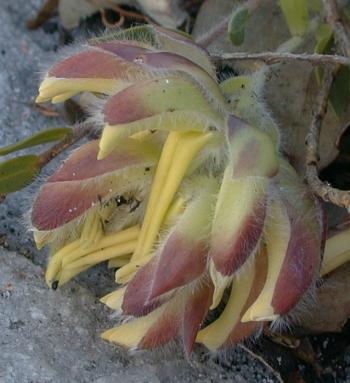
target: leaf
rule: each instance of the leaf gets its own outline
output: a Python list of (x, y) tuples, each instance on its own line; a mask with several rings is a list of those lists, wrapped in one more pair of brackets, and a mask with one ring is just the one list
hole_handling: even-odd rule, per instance
[(321, 12), (322, 8), (322, 4), (321, 0), (307, 0), (307, 5), (309, 10), (312, 12), (316, 13)]
[[(329, 98), (333, 108), (338, 117), (341, 118), (345, 113), (350, 101), (350, 71), (348, 67), (342, 67), (339, 71), (336, 77), (331, 89)], [(316, 34), (317, 43), (315, 49), (315, 53), (326, 54), (330, 54), (334, 45), (333, 33), (331, 27), (327, 24), (321, 25)], [(315, 73), (318, 84), (320, 84), (323, 76), (324, 70), (321, 68), (316, 68)]]
[[(329, 51), (332, 44), (332, 40), (333, 32), (331, 28), (328, 24), (323, 24), (317, 29), (316, 34), (317, 43), (315, 47), (315, 53), (322, 54)], [(322, 79), (323, 69), (319, 67), (315, 69), (316, 78), (318, 83), (320, 84)]]
[[(259, 2), (259, 7), (255, 8), (250, 3), (250, 14), (245, 24), (244, 44), (236, 46), (229, 41), (227, 33), (222, 33), (217, 35), (207, 48), (211, 52), (223, 52), (227, 53), (236, 51), (245, 52), (252, 52), (273, 51), (283, 42), (290, 38), (290, 34), (285, 21), (276, 0), (266, 0)], [(215, 29), (217, 25), (229, 16), (233, 14), (233, 6), (239, 1), (225, 0), (209, 0), (203, 2), (196, 18), (192, 34), (194, 40), (200, 40), (206, 36), (208, 32)], [(271, 33), (271, 25), (279, 33)], [(239, 9), (247, 8), (244, 2), (244, 6), (240, 6)], [(244, 62), (246, 70), (248, 65)], [(236, 11), (239, 8), (235, 7)]]
[(345, 4), (342, 10), (343, 13), (347, 20), (350, 21), (350, 4), (348, 3), (346, 4)]
[(303, 36), (306, 31), (308, 25), (309, 19), (308, 9), (306, 0), (280, 0), (280, 5), (285, 18), (289, 28), (290, 32), (293, 36)]
[(336, 113), (338, 117), (342, 117), (344, 114), (350, 102), (350, 71), (348, 67), (342, 67), (339, 71), (335, 79), (331, 89), (329, 98), (333, 108)]
[(32, 136), (21, 141), (15, 144), (0, 148), (0, 157), (8, 154), (14, 152), (27, 148), (35, 146), (54, 141), (62, 140), (67, 134), (71, 133), (72, 129), (70, 128), (54, 128), (32, 135)]
[(329, 44), (333, 34), (332, 28), (327, 24), (322, 24), (318, 29), (315, 34), (316, 34), (317, 43), (315, 49), (315, 53), (319, 53), (321, 54), (329, 50)]
[(39, 157), (35, 155), (26, 155), (11, 159), (0, 164), (0, 194), (6, 194), (17, 191), (23, 188), (33, 181), (34, 177), (39, 173), (40, 167)]
[(245, 8), (241, 8), (239, 9), (234, 11), (229, 21), (228, 26), (228, 30), (230, 41), (235, 45), (240, 45), (244, 42), (245, 30), (245, 26), (246, 22), (250, 15), (249, 9)]

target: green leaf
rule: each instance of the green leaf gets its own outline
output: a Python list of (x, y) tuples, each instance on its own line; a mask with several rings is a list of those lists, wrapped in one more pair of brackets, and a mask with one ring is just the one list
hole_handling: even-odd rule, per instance
[(33, 180), (38, 173), (40, 169), (40, 164), (39, 157), (35, 155), (26, 155), (11, 159), (0, 164), (0, 194), (6, 194), (17, 191), (23, 188), (33, 181)]
[[(315, 34), (317, 42), (317, 43), (315, 47), (315, 53), (321, 54), (328, 53), (329, 53), (330, 49), (333, 44), (333, 33), (331, 27), (327, 24), (322, 24), (318, 29)], [(323, 69), (319, 67), (315, 69), (316, 78), (318, 83), (320, 84), (323, 74)]]
[(349, 20), (350, 22), (350, 4), (348, 3), (346, 4), (345, 4), (342, 10), (342, 12), (346, 18), (348, 22)]
[(232, 44), (236, 45), (240, 45), (244, 42), (245, 32), (245, 25), (250, 15), (249, 9), (245, 8), (238, 8), (240, 9), (234, 11), (232, 14), (228, 24), (228, 31), (230, 40)]
[(322, 8), (322, 5), (321, 0), (307, 0), (307, 4), (308, 8), (311, 12), (317, 13), (321, 12)]
[(344, 114), (349, 105), (350, 101), (350, 71), (348, 67), (342, 67), (339, 71), (334, 81), (331, 89), (329, 98), (333, 108), (339, 118), (341, 118)]
[(325, 52), (325, 51), (329, 49), (329, 44), (333, 34), (331, 27), (327, 24), (321, 24), (315, 33), (317, 42), (315, 49), (315, 53), (319, 53), (321, 54)]
[[(330, 93), (329, 99), (334, 110), (338, 117), (341, 118), (344, 114), (350, 102), (350, 71), (348, 67), (342, 67), (339, 71), (333, 83)], [(331, 27), (327, 24), (322, 24), (317, 31), (316, 34), (317, 43), (315, 49), (315, 53), (326, 54), (330, 54), (334, 45), (333, 33)], [(322, 80), (324, 72), (323, 68), (316, 68), (315, 73), (318, 84), (320, 84)]]
[(309, 18), (307, 2), (306, 0), (280, 0), (280, 5), (285, 18), (288, 25), (289, 30), (292, 36), (303, 36), (308, 28)]
[(16, 151), (35, 146), (54, 141), (61, 140), (68, 134), (72, 132), (72, 128), (54, 128), (32, 135), (32, 136), (12, 145), (7, 146), (0, 149), (0, 157)]

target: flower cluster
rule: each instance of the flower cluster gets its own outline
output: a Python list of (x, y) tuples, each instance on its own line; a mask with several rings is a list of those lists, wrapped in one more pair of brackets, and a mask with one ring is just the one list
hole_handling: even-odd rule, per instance
[[(190, 353), (197, 341), (213, 351), (242, 341), (258, 331), (266, 321), (273, 321), (295, 311), (319, 274), (323, 232), (322, 214), (318, 204), (280, 152), (279, 133), (275, 126), (252, 101), (248, 82), (245, 94), (234, 77), (219, 83), (207, 52), (195, 44), (187, 36), (157, 27), (138, 27), (93, 40), (56, 64), (48, 71), (40, 87), (37, 102), (61, 102), (82, 92), (87, 92), (95, 99), (94, 122), (103, 127), (100, 139), (86, 144), (74, 151), (63, 165), (42, 187), (34, 203), (32, 214), (35, 240), (39, 246), (50, 244), (52, 254), (46, 273), (47, 283), (55, 288), (62, 285), (79, 273), (103, 261), (116, 268), (116, 281), (120, 287), (100, 300), (107, 305), (131, 319), (103, 333), (102, 338), (131, 349), (145, 349), (160, 346), (174, 339), (182, 339), (186, 352)], [(209, 313), (215, 308), (218, 315), (214, 320)]]

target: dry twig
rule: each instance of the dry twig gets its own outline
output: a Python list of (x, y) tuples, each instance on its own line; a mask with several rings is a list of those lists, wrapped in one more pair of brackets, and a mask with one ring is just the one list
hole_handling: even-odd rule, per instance
[(227, 27), (230, 16), (227, 16), (219, 23), (212, 29), (207, 33), (202, 36), (196, 40), (196, 43), (204, 47), (208, 47), (212, 42), (216, 40), (219, 35), (223, 33), (227, 30)]
[[(216, 25), (210, 30), (205, 34), (196, 40), (196, 43), (204, 47), (208, 47), (212, 42), (216, 40), (218, 36), (226, 31), (228, 27), (228, 23), (231, 17), (231, 15), (226, 16), (221, 22)], [(262, 0), (247, 0), (246, 3), (242, 4), (242, 7), (247, 9), (251, 11), (255, 10), (260, 4)]]
[(149, 22), (149, 18), (145, 15), (141, 13), (136, 12), (123, 9), (122, 7), (116, 4), (110, 4), (109, 7), (111, 9), (118, 13), (120, 16), (120, 18), (127, 18), (140, 22)]
[(39, 159), (40, 169), (46, 165), (53, 159), (63, 151), (67, 148), (72, 145), (80, 139), (87, 135), (91, 132), (91, 126), (87, 124), (81, 125), (77, 127), (61, 141), (43, 153), (39, 155), (40, 161)]
[(275, 376), (276, 380), (280, 383), (284, 383), (282, 378), (279, 372), (274, 369), (264, 358), (257, 354), (247, 347), (242, 344), (239, 344), (238, 347), (243, 350), (257, 360), (262, 364)]
[(124, 24), (125, 20), (124, 16), (123, 16), (119, 14), (119, 20), (115, 22), (111, 22), (108, 20), (107, 11), (106, 9), (101, 9), (100, 12), (101, 16), (101, 20), (103, 24), (106, 28), (113, 28), (120, 27)]
[(57, 9), (59, 0), (47, 0), (43, 5), (39, 11), (34, 19), (30, 20), (26, 23), (28, 28), (33, 30), (37, 29), (52, 17), (54, 13)]
[(334, 33), (336, 42), (338, 43), (339, 47), (344, 55), (350, 57), (350, 43), (348, 35), (345, 27), (341, 21), (341, 19), (337, 9), (337, 5), (335, 0), (323, 0), (323, 4), (326, 15), (327, 22), (330, 24)]
[(324, 201), (332, 202), (336, 205), (350, 209), (350, 192), (341, 190), (334, 188), (329, 184), (320, 180), (318, 176), (319, 148), (319, 141), (322, 123), (326, 115), (329, 95), (334, 79), (338, 71), (338, 67), (335, 70), (328, 72), (326, 76), (319, 94), (317, 105), (317, 110), (312, 119), (308, 135), (306, 139), (306, 178), (309, 185), (315, 194), (319, 195)]
[(313, 65), (323, 66), (330, 65), (339, 64), (347, 66), (350, 66), (350, 58), (339, 55), (317, 54), (297, 54), (286, 52), (269, 52), (255, 53), (237, 52), (232, 53), (216, 54), (211, 54), (211, 59), (219, 61), (235, 61), (254, 60), (261, 61), (268, 65), (284, 62), (288, 62), (301, 61), (308, 62)]
[[(319, 142), (322, 123), (327, 111), (328, 100), (331, 88), (335, 77), (339, 69), (339, 64), (333, 70), (328, 72), (325, 78), (321, 89), (319, 95), (316, 112), (312, 120), (306, 142), (306, 177), (307, 181), (314, 193), (320, 196), (325, 201), (331, 202), (350, 211), (350, 191), (345, 191), (334, 188), (328, 183), (320, 180), (318, 174), (319, 150)], [(350, 56), (350, 42), (345, 28), (340, 19), (335, 0), (323, 0), (323, 3), (328, 23), (331, 25), (338, 45), (344, 55)]]

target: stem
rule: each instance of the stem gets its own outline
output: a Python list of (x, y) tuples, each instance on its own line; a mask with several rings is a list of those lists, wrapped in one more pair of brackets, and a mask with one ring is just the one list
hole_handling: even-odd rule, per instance
[(63, 151), (83, 137), (91, 132), (91, 127), (88, 125), (82, 125), (77, 127), (60, 142), (49, 149), (43, 153), (39, 155), (39, 163), (41, 169), (46, 165)]
[(322, 87), (319, 94), (318, 105), (317, 110), (311, 122), (310, 128), (306, 140), (306, 178), (308, 183), (315, 194), (320, 196), (324, 201), (328, 201), (350, 210), (350, 192), (337, 189), (332, 187), (329, 183), (321, 181), (318, 176), (319, 148), (319, 141), (322, 123), (327, 111), (328, 99), (331, 88), (335, 77), (339, 69), (338, 67), (334, 70), (329, 72), (326, 76)]
[(307, 54), (298, 54), (286, 52), (269, 52), (255, 53), (237, 52), (232, 53), (216, 54), (211, 54), (211, 58), (218, 61), (235, 61), (254, 60), (261, 61), (268, 65), (270, 65), (282, 62), (288, 62), (301, 61), (308, 62), (313, 65), (319, 65), (324, 66), (337, 64), (341, 65), (350, 66), (350, 58), (343, 56), (339, 55)]
[(28, 21), (27, 24), (28, 29), (34, 30), (37, 29), (52, 17), (58, 6), (59, 0), (47, 0), (42, 6), (34, 19)]
[(337, 42), (343, 54), (350, 57), (350, 43), (348, 35), (346, 29), (343, 24), (340, 16), (338, 12), (337, 5), (335, 0), (323, 0), (323, 4), (326, 16), (327, 21), (332, 28)]
[[(226, 16), (223, 20), (216, 25), (210, 30), (206, 33), (197, 39), (196, 42), (197, 44), (202, 46), (203, 47), (208, 47), (212, 42), (216, 40), (218, 36), (226, 31), (228, 26), (228, 23), (232, 15), (231, 13), (230, 15)], [(251, 12), (255, 10), (260, 4), (262, 0), (248, 0), (240, 7), (247, 9)]]
[(267, 368), (275, 377), (279, 383), (283, 383), (284, 382), (279, 372), (274, 369), (263, 357), (257, 354), (247, 347), (242, 344), (238, 344), (237, 347), (243, 350), (257, 360)]
[(203, 35), (196, 40), (196, 44), (200, 45), (203, 47), (208, 47), (212, 42), (216, 40), (218, 36), (226, 31), (230, 16), (227, 16), (213, 28), (207, 33)]
[(128, 18), (132, 20), (135, 20), (141, 22), (149, 22), (149, 18), (145, 15), (141, 13), (130, 11), (124, 9), (118, 5), (112, 2), (111, 2), (110, 6), (109, 4), (110, 9), (114, 10), (116, 12), (120, 15), (120, 17)]

